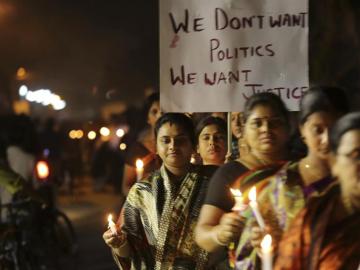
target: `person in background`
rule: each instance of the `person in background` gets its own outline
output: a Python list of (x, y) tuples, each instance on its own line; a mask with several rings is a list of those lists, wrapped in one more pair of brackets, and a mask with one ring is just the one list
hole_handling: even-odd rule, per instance
[(117, 124), (111, 123), (109, 126), (110, 134), (107, 138), (107, 140), (102, 142), (98, 149), (95, 151), (92, 163), (91, 172), (94, 182), (94, 191), (99, 192), (103, 191), (107, 183), (112, 184), (114, 192), (118, 194), (122, 194), (122, 186), (120, 180), (122, 179), (123, 175), (124, 158), (122, 152), (119, 147), (120, 142), (120, 138), (116, 134)]
[(234, 160), (238, 159), (241, 155), (245, 155), (248, 149), (243, 139), (243, 117), (241, 112), (231, 112), (231, 122), (232, 140), (231, 151), (231, 155), (228, 160)]
[(122, 191), (125, 196), (127, 195), (131, 186), (135, 183), (137, 179), (136, 170), (136, 160), (141, 159), (144, 164), (144, 171), (143, 178), (149, 173), (159, 168), (160, 166), (160, 161), (156, 155), (156, 150), (154, 130), (155, 124), (157, 120), (161, 115), (161, 111), (159, 101), (159, 93), (157, 92), (152, 94), (146, 99), (144, 107), (144, 111), (147, 118), (147, 122), (148, 126), (146, 130), (141, 133), (137, 141), (131, 145), (126, 155), (125, 159), (124, 172), (122, 180)]
[(227, 113), (225, 112), (213, 112), (209, 114), (211, 115), (210, 116), (221, 118), (225, 121), (226, 121), (227, 117)]
[(60, 123), (57, 119), (53, 118), (47, 118), (39, 131), (39, 141), (41, 152), (42, 158), (45, 158), (48, 163), (49, 167), (51, 171), (51, 181), (58, 186), (62, 184), (63, 180), (63, 161), (62, 157), (65, 134), (63, 132), (60, 128)]
[(207, 165), (220, 165), (224, 163), (227, 149), (226, 140), (226, 136), (227, 132), (226, 127), (226, 122), (221, 118), (209, 116), (204, 118), (200, 121), (196, 127), (195, 132), (195, 136), (197, 140), (197, 152), (202, 160), (202, 164)]
[(113, 234), (110, 229), (104, 233), (103, 237), (107, 245), (111, 247), (116, 262), (120, 269), (186, 269), (190, 270), (197, 269), (210, 269), (207, 265), (209, 257), (206, 251), (197, 246), (194, 239), (194, 231), (209, 179), (216, 166), (191, 165), (190, 159), (196, 145), (192, 120), (183, 114), (177, 113), (166, 113), (157, 120), (155, 130), (157, 145), (157, 152), (163, 162), (161, 168), (133, 185), (128, 195), (119, 220), (117, 234)]
[[(247, 100), (244, 110), (244, 139), (249, 146), (249, 152), (235, 161), (231, 161), (220, 167), (211, 179), (204, 204), (202, 207), (198, 224), (196, 230), (196, 242), (203, 248), (209, 252), (214, 252), (223, 249), (231, 243), (238, 240), (243, 227), (243, 219), (237, 213), (231, 212), (234, 205), (234, 199), (230, 191), (230, 187), (245, 190), (250, 186), (255, 184), (266, 176), (274, 173), (280, 166), (282, 160), (286, 160), (287, 156), (287, 144), (289, 129), (288, 112), (283, 102), (277, 95), (270, 93), (260, 93), (254, 95)], [(244, 181), (238, 181), (239, 177), (250, 171), (256, 171), (260, 169), (257, 178), (252, 178), (250, 182)], [(228, 259), (225, 254), (224, 259)]]
[(6, 149), (8, 165), (15, 172), (22, 176), (29, 184), (33, 185), (32, 181), (34, 180), (33, 174), (35, 166), (36, 158), (39, 153), (39, 149), (38, 140), (34, 126), (31, 119), (25, 115), (11, 115), (8, 119), (8, 125), (7, 129), (8, 135), (7, 149)]
[[(347, 98), (344, 91), (340, 88), (328, 87), (313, 87), (304, 95), (300, 102), (299, 123), (299, 128), (303, 141), (307, 147), (307, 155), (299, 161), (291, 161), (287, 163), (274, 175), (264, 179), (269, 182), (268, 186), (258, 193), (258, 201), (259, 207), (268, 229), (266, 233), (271, 233), (273, 245), (275, 248), (284, 231), (288, 230), (292, 223), (294, 217), (302, 209), (309, 198), (324, 191), (332, 181), (328, 160), (330, 150), (329, 145), (328, 134), (330, 129), (338, 118), (348, 112), (349, 108)], [(257, 255), (261, 241), (266, 234), (258, 225), (249, 208), (244, 215), (248, 217), (237, 248), (236, 265), (238, 269), (257, 269), (260, 260)]]
[[(7, 204), (12, 202), (16, 195), (33, 195), (33, 193), (29, 182), (24, 179), (21, 175), (16, 173), (9, 167), (7, 159), (7, 145), (8, 141), (9, 131), (7, 123), (10, 121), (14, 120), (13, 116), (0, 116), (0, 121), (4, 124), (0, 126), (0, 204)], [(0, 209), (0, 223), (7, 220), (8, 213), (5, 207)], [(0, 227), (0, 236), (2, 232)]]
[(311, 198), (305, 208), (298, 214), (291, 227), (285, 234), (280, 243), (274, 269), (279, 270), (293, 270), (308, 269), (357, 270), (360, 264), (360, 182), (359, 177), (360, 161), (360, 112), (354, 112), (340, 118), (332, 129), (330, 135), (331, 161), (331, 169), (332, 175), (337, 181), (332, 184), (324, 194)]

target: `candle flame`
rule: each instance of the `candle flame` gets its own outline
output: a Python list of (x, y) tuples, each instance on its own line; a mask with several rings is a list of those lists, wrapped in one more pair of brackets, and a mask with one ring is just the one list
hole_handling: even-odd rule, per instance
[(142, 169), (144, 166), (144, 164), (142, 160), (141, 159), (137, 159), (136, 162), (136, 168), (138, 169)]
[(242, 195), (241, 191), (238, 189), (234, 189), (230, 188), (230, 190), (233, 196), (236, 197), (241, 197)]
[(250, 189), (249, 194), (249, 200), (252, 201), (256, 201), (257, 194), (256, 193), (256, 187), (254, 186)]
[(108, 221), (109, 223), (113, 222), (112, 217), (112, 215), (110, 213), (108, 216)]
[(261, 243), (261, 246), (262, 250), (270, 250), (271, 248), (272, 242), (272, 238), (270, 234), (266, 234)]

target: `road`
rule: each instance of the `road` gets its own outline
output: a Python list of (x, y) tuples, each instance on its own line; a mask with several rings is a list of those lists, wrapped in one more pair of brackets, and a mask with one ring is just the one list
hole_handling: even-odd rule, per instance
[(68, 215), (74, 226), (77, 234), (79, 245), (79, 250), (77, 260), (76, 269), (101, 270), (114, 270), (118, 269), (114, 263), (109, 249), (105, 244), (102, 238), (102, 234), (106, 228), (107, 222), (107, 214), (112, 213), (115, 217), (119, 212), (122, 201), (122, 197), (112, 191), (111, 187), (106, 187), (105, 191), (100, 193), (96, 193), (92, 191), (90, 179), (86, 177), (76, 188), (72, 196), (63, 192), (59, 192), (58, 203), (60, 209)]

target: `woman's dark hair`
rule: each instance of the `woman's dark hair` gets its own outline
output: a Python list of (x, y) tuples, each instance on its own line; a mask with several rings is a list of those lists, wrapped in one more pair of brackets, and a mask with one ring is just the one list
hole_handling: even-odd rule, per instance
[(200, 120), (195, 129), (195, 135), (196, 143), (198, 143), (199, 138), (200, 134), (205, 127), (211, 125), (215, 125), (219, 128), (220, 132), (224, 134), (226, 137), (227, 131), (227, 126), (225, 120), (219, 117), (208, 116)]
[(279, 116), (284, 118), (286, 124), (289, 125), (289, 113), (284, 103), (279, 96), (273, 93), (269, 92), (261, 92), (263, 93), (258, 93), (250, 97), (246, 102), (244, 107), (243, 118), (245, 124), (248, 119), (248, 118), (251, 114), (253, 109), (258, 105), (262, 105), (270, 107), (272, 110), (276, 111), (279, 115)]
[(145, 117), (146, 120), (150, 109), (154, 102), (158, 102), (160, 101), (160, 97), (159, 92), (155, 92), (151, 94), (145, 99), (145, 100), (143, 108), (143, 112)]
[(336, 87), (332, 87), (316, 86), (318, 87), (313, 87), (308, 90), (302, 98), (300, 104), (299, 120), (300, 124), (304, 124), (309, 116), (314, 113), (322, 111), (327, 112), (335, 113), (340, 115), (346, 114), (349, 110), (349, 105), (348, 100), (345, 93), (343, 89)]
[(335, 125), (331, 129), (329, 138), (330, 146), (332, 152), (336, 153), (340, 143), (340, 141), (343, 135), (347, 132), (351, 130), (358, 129), (360, 129), (360, 112), (355, 112), (347, 114), (336, 121)]
[(154, 132), (155, 132), (155, 136), (157, 139), (158, 132), (161, 127), (165, 124), (167, 123), (174, 124), (181, 126), (183, 129), (187, 134), (188, 135), (193, 146), (195, 146), (195, 139), (194, 126), (192, 121), (189, 117), (184, 114), (180, 113), (165, 113), (156, 121)]

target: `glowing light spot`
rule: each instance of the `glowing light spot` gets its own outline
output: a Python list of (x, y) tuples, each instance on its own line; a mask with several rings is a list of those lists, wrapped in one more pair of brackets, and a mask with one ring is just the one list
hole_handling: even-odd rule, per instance
[(36, 169), (38, 177), (41, 179), (47, 178), (49, 175), (49, 169), (48, 164), (44, 161), (38, 161), (36, 165)]
[(110, 134), (110, 130), (106, 127), (102, 127), (100, 130), (100, 134), (105, 137), (109, 136)]
[(94, 140), (96, 137), (97, 136), (95, 131), (89, 131), (87, 135), (88, 139), (90, 140)]
[(120, 130), (119, 128), (116, 132), (116, 135), (120, 138), (124, 136), (125, 135), (125, 131), (124, 130), (120, 128)]
[(19, 95), (25, 97), (23, 96), (27, 96), (26, 95), (28, 91), (28, 90), (27, 86), (23, 85), (19, 88)]
[(121, 143), (119, 147), (121, 151), (122, 149), (122, 151), (126, 150), (127, 146), (125, 143)]
[(77, 131), (75, 130), (71, 130), (69, 133), (69, 137), (72, 139), (76, 139), (77, 137)]

